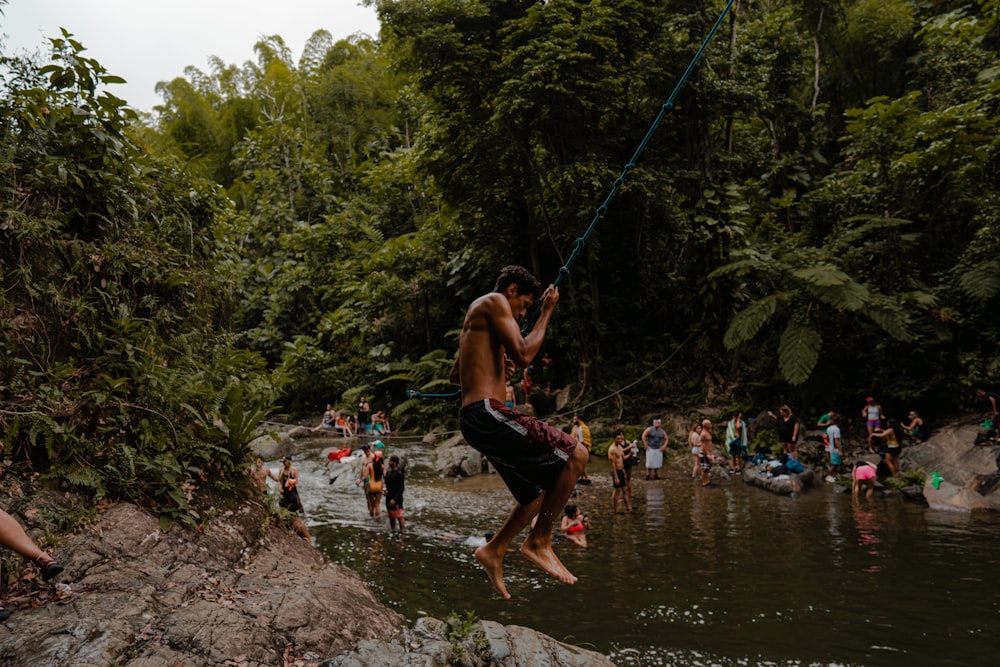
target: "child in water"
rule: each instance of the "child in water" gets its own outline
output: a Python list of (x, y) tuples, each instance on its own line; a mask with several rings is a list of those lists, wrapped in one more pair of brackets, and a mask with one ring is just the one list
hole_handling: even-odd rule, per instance
[(587, 547), (587, 540), (584, 530), (589, 527), (589, 523), (576, 505), (567, 505), (564, 511), (566, 515), (562, 518), (560, 530), (565, 537), (576, 544), (581, 547)]

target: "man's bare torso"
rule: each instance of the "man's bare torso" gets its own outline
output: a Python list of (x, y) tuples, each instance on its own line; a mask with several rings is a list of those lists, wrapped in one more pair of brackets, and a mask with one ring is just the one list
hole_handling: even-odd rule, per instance
[(459, 376), (464, 406), (490, 397), (502, 402), (506, 399), (506, 384), (504, 359), (505, 349), (498, 336), (494, 319), (507, 317), (513, 320), (507, 300), (500, 293), (490, 293), (476, 299), (468, 310), (460, 336), (459, 349)]

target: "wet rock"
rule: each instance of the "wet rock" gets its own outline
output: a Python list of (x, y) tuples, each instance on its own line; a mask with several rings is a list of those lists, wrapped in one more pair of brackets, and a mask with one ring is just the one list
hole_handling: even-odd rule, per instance
[(941, 481), (936, 489), (930, 477), (923, 487), (923, 495), (931, 509), (970, 512), (970, 511), (991, 509), (991, 504), (980, 494), (975, 491), (959, 486), (948, 481)]
[(465, 442), (461, 435), (455, 435), (436, 447), (434, 468), (442, 475), (450, 477), (472, 476), (482, 473), (484, 459), (480, 453)]
[(91, 527), (63, 538), (52, 552), (67, 568), (57, 585), (29, 582), (40, 592), (24, 596), (10, 595), (5, 602), (15, 613), (0, 628), (0, 662), (11, 667), (61, 667), (67, 665), (200, 665), (217, 664), (282, 665), (298, 659), (316, 663), (369, 639), (392, 635), (403, 619), (380, 604), (355, 573), (326, 561), (316, 549), (281, 528), (263, 525), (260, 504), (250, 500), (244, 508), (227, 511), (195, 532), (177, 526), (163, 533), (158, 519), (131, 505), (121, 503), (105, 511)]
[(928, 474), (933, 471), (940, 473), (948, 482), (962, 487), (981, 475), (992, 475), (998, 472), (997, 453), (992, 446), (979, 447), (975, 445), (977, 435), (980, 429), (975, 423), (960, 423), (940, 427), (933, 432), (927, 441), (918, 445), (904, 446), (900, 457), (901, 465), (904, 470), (912, 470), (921, 469)]
[(320, 433), (328, 433), (332, 435), (339, 435), (341, 434), (334, 429), (323, 429), (315, 432), (311, 429), (304, 426), (295, 426), (287, 430), (288, 437), (292, 439), (300, 439), (313, 437)]
[(438, 426), (433, 429), (422, 437), (422, 443), (426, 445), (433, 445), (440, 442), (444, 431), (444, 427)]
[(499, 667), (610, 667), (614, 664), (601, 654), (557, 641), (545, 635), (520, 626), (505, 626), (489, 621), (482, 621), (471, 627), (467, 635), (449, 642), (449, 625), (437, 619), (426, 618), (420, 620), (412, 630), (404, 630), (389, 641), (368, 641), (360, 643), (357, 649), (342, 654), (324, 663), (324, 667), (395, 667), (402, 665), (433, 667), (459, 666), (464, 667), (494, 666)]
[(570, 384), (554, 392), (554, 403), (556, 412), (563, 412), (569, 404), (572, 397), (571, 394), (571, 389)]
[(1000, 472), (989, 474), (980, 474), (975, 477), (965, 486), (985, 496), (994, 492), (1000, 482)]
[(348, 489), (354, 486), (359, 477), (363, 463), (361, 458), (356, 456), (352, 456), (338, 461), (331, 462), (326, 466), (330, 473), (329, 483), (339, 489)]
[(900, 489), (900, 492), (906, 499), (918, 502), (926, 505), (927, 501), (924, 496), (922, 487), (913, 485), (915, 486), (907, 486)]
[(286, 431), (267, 431), (250, 442), (249, 447), (255, 455), (260, 456), (265, 460), (272, 460), (283, 457), (287, 455), (293, 455), (297, 449), (295, 444), (292, 439)]
[(742, 478), (744, 482), (781, 495), (788, 495), (801, 492), (813, 484), (815, 477), (814, 471), (808, 467), (801, 473), (782, 474), (770, 477), (765, 466), (748, 465), (744, 468)]

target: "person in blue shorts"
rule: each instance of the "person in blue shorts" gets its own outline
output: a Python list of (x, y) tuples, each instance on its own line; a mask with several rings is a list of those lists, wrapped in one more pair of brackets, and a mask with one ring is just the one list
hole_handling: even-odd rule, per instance
[(835, 482), (835, 475), (839, 474), (842, 463), (843, 450), (842, 449), (842, 438), (840, 426), (840, 417), (835, 412), (831, 417), (826, 434), (827, 438), (826, 447), (830, 462), (830, 470), (826, 481)]

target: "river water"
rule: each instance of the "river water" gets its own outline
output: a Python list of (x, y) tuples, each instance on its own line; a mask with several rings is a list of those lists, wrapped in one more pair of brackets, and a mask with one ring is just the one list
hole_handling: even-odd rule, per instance
[(369, 518), (362, 493), (352, 484), (329, 484), (330, 473), (343, 464), (326, 462), (322, 449), (341, 442), (327, 439), (309, 442), (296, 462), (301, 474), (300, 490), (315, 543), (332, 559), (358, 572), (381, 600), (412, 622), (424, 615), (443, 618), (453, 612), (533, 628), (558, 639), (605, 653), (618, 665), (956, 665), (1000, 665), (1000, 519), (934, 511), (897, 497), (855, 501), (826, 484), (795, 497), (777, 496), (734, 479), (705, 490), (689, 477), (689, 464), (668, 464), (661, 482), (634, 480), (634, 509), (630, 515), (612, 515), (606, 461), (591, 461), (592, 487), (580, 487), (574, 500), (591, 520), (586, 550), (556, 537), (556, 548), (563, 562), (580, 580), (571, 587), (550, 579), (512, 549), (505, 562), (505, 576), (513, 600), (501, 600), (473, 557), (473, 549), (446, 538), (473, 536), (498, 528), (513, 505), (510, 495), (495, 474), (457, 480), (440, 478), (431, 467), (430, 447), (410, 438), (387, 439), (389, 452), (406, 456), (405, 536), (390, 532), (385, 516), (379, 522)]

